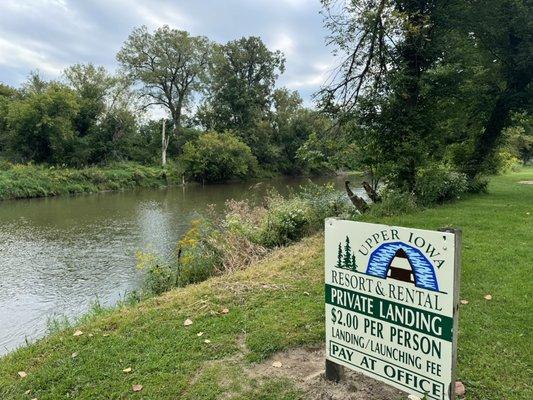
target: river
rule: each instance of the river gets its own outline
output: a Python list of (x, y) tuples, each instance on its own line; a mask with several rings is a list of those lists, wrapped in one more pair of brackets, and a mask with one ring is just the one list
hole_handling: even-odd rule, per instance
[[(155, 190), (138, 190), (66, 197), (9, 201), (0, 202), (0, 355), (46, 335), (50, 320), (66, 318), (72, 320), (86, 312), (96, 300), (103, 306), (111, 306), (124, 297), (127, 292), (138, 288), (142, 280), (142, 273), (135, 268), (135, 252), (139, 250), (155, 252), (162, 257), (170, 257), (179, 238), (187, 228), (195, 213), (204, 211), (209, 204), (214, 204), (220, 211), (227, 199), (247, 199), (254, 201), (261, 199), (269, 187), (273, 187), (283, 194), (298, 188), (306, 179), (282, 178), (262, 182), (215, 185), (192, 185)], [(323, 183), (333, 178), (312, 179), (317, 183)], [(334, 178), (335, 185), (340, 186), (342, 179)]]

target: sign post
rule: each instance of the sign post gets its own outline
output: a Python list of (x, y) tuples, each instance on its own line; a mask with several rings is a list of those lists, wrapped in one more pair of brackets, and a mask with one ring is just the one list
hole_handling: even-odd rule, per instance
[(343, 367), (349, 368), (419, 397), (440, 400), (455, 400), (455, 369), (457, 354), (457, 323), (458, 319), (461, 231), (452, 229), (432, 231), (332, 219), (327, 219), (325, 231), (326, 378), (336, 381), (341, 380)]

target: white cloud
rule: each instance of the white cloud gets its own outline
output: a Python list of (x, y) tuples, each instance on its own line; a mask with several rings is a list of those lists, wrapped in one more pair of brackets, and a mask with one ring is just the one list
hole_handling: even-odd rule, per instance
[(36, 43), (27, 44), (17, 43), (1, 38), (0, 39), (0, 65), (16, 68), (25, 68), (28, 72), (36, 69), (44, 73), (48, 76), (55, 76), (59, 75), (66, 65), (50, 58), (47, 54), (46, 47)]
[(295, 50), (296, 44), (292, 37), (286, 33), (279, 33), (270, 43), (270, 47), (275, 50), (279, 50), (283, 52), (287, 56), (294, 54)]
[(328, 77), (332, 72), (334, 67), (333, 63), (315, 62), (311, 67), (312, 72), (304, 74), (300, 77), (296, 79), (289, 80), (286, 84), (287, 87), (293, 89), (297, 89), (313, 87), (318, 88), (326, 81)]

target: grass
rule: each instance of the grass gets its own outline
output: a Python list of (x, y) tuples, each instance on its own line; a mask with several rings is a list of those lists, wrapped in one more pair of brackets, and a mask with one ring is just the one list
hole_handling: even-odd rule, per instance
[[(261, 262), (244, 271), (210, 279), (202, 283), (173, 291), (133, 306), (119, 308), (84, 322), (76, 328), (84, 333), (74, 337), (74, 329), (65, 330), (0, 359), (0, 399), (190, 399), (212, 399), (221, 398), (271, 400), (277, 399), (294, 400), (307, 398), (292, 382), (273, 378), (260, 378), (247, 375), (252, 363), (264, 360), (276, 352), (287, 348), (322, 343), (324, 338), (323, 274), (323, 235), (316, 235), (287, 248), (277, 250)], [(488, 195), (471, 196), (458, 202), (408, 215), (379, 219), (384, 223), (433, 229), (447, 225), (463, 228), (463, 260), (461, 297), (470, 301), (461, 308), (460, 318), (458, 378), (466, 384), (468, 399), (532, 399), (532, 313), (531, 244), (533, 236), (533, 186), (516, 184), (521, 180), (533, 180), (533, 168), (521, 172), (493, 178)], [(132, 392), (133, 384), (143, 384), (142, 392)], [(183, 323), (189, 317), (194, 323), (186, 328)], [(483, 296), (489, 293), (494, 297), (491, 301), (484, 300)], [(17, 371), (25, 371), (28, 377), (20, 378)], [(127, 367), (133, 368), (131, 373), (122, 372)], [(220, 311), (229, 308), (227, 315)]]
[(137, 187), (149, 187), (153, 188), (160, 187), (177, 182), (180, 177), (173, 169), (164, 169), (160, 167), (144, 166), (132, 163), (121, 163), (103, 167), (90, 167), (79, 169), (26, 165), (14, 165), (8, 164), (0, 169), (0, 200), (25, 198), (42, 197), (70, 194), (93, 193), (102, 191), (127, 189)]

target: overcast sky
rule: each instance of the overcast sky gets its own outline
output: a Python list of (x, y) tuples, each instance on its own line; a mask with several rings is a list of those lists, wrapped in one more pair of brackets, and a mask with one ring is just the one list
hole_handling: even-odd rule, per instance
[(277, 84), (299, 91), (309, 106), (312, 94), (326, 78), (334, 63), (330, 50), (325, 45), (326, 32), (322, 23), (319, 0), (0, 0), (0, 82), (17, 86), (26, 79), (30, 71), (37, 70), (47, 78), (58, 78), (65, 67), (74, 63), (93, 63), (105, 66), (113, 71), (117, 66), (115, 55), (133, 28), (145, 24), (151, 29), (166, 24), (174, 28), (190, 31), (194, 35), (204, 35), (217, 42), (224, 42), (244, 36), (260, 36), (270, 48), (282, 50), (286, 56), (286, 71)]

